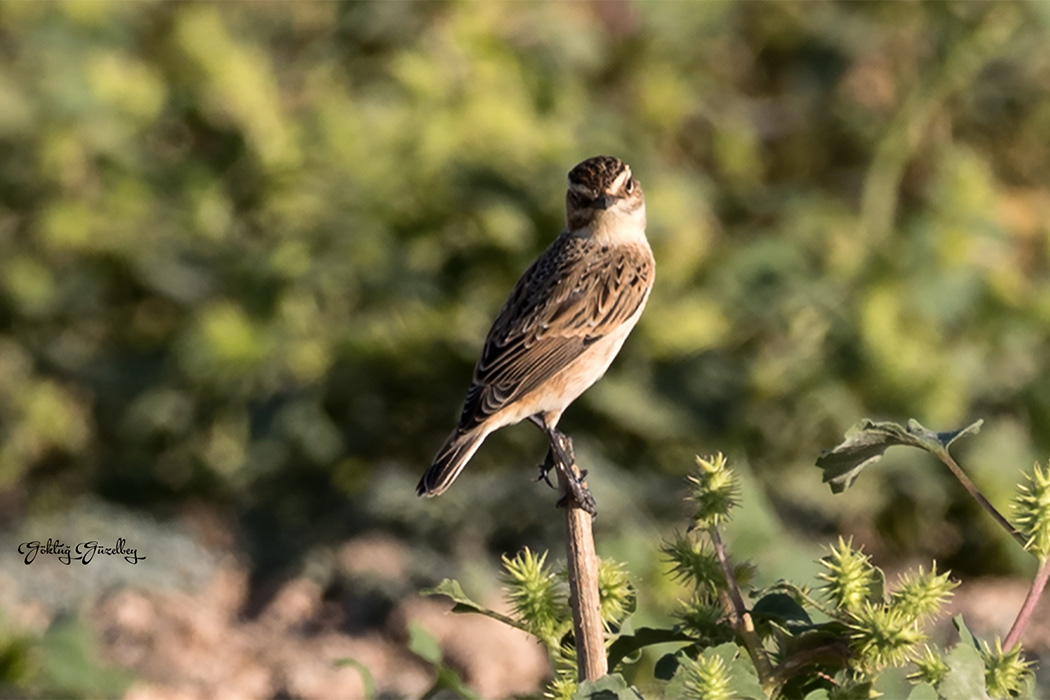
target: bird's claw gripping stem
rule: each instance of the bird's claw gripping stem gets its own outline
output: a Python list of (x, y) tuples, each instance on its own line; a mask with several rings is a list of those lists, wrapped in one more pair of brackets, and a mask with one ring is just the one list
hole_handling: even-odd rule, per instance
[(551, 467), (557, 468), (567, 484), (567, 491), (557, 503), (557, 507), (564, 507), (568, 505), (567, 499), (572, 498), (581, 509), (596, 517), (596, 502), (585, 483), (586, 471), (580, 471), (579, 476), (574, 472), (575, 456), (572, 441), (568, 436), (555, 430), (549, 434), (551, 444), (543, 468), (543, 478), (549, 482), (547, 475)]

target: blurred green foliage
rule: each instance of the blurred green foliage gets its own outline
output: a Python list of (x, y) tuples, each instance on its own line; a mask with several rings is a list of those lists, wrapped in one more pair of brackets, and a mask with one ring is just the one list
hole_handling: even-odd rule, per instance
[(57, 618), (39, 639), (5, 636), (0, 642), (0, 698), (35, 697), (92, 698), (122, 696), (132, 681), (131, 675), (125, 671), (112, 667), (99, 657), (97, 644), (92, 630), (86, 625), (70, 616), (62, 615)]
[[(1007, 498), (1018, 472), (1050, 449), (1050, 15), (1042, 3), (778, 3), (132, 3), (92, 1), (0, 3), (0, 487), (9, 520), (86, 493), (160, 514), (204, 501), (236, 518), (258, 570), (295, 565), (313, 548), (371, 526), (389, 527), (447, 553), (475, 537), (505, 551), (556, 525), (550, 496), (538, 486), (520, 497), (543, 453), (542, 435), (525, 426), (491, 437), (454, 489), (439, 501), (416, 502), (411, 487), (454, 422), (482, 337), (517, 276), (561, 229), (565, 172), (582, 158), (606, 151), (628, 160), (645, 186), (658, 278), (647, 312), (610, 373), (569, 411), (562, 426), (577, 438), (611, 529), (629, 511), (661, 514), (696, 452), (725, 451), (750, 464), (782, 518), (797, 528), (877, 531), (898, 550), (942, 558), (955, 570), (1009, 566), (994, 537), (946, 473), (902, 459), (836, 499), (820, 484), (814, 458), (859, 418), (915, 418), (937, 430), (986, 419), (967, 460), (989, 496)], [(627, 493), (602, 497), (603, 479)]]

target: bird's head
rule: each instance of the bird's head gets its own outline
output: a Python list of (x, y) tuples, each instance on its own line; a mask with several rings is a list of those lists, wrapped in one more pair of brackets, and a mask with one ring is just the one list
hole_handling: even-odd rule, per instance
[(568, 174), (568, 188), (566, 198), (566, 207), (568, 230), (575, 231), (588, 227), (592, 228), (609, 218), (634, 220), (639, 219), (644, 227), (644, 197), (641, 185), (632, 175), (630, 167), (620, 159), (610, 156), (596, 156), (583, 161), (574, 167)]

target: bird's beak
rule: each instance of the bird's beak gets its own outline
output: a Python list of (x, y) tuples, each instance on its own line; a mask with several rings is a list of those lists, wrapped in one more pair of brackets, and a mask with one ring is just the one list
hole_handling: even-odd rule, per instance
[(603, 210), (607, 210), (614, 202), (616, 198), (612, 195), (604, 194), (594, 199), (594, 207)]

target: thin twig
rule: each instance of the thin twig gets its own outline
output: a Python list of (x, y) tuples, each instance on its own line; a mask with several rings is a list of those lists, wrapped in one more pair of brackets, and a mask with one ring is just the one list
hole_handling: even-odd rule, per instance
[(751, 657), (763, 687), (775, 685), (774, 673), (767, 655), (755, 630), (753, 620), (744, 603), (741, 593), (733, 575), (720, 534), (717, 527), (710, 527), (708, 531), (712, 539), (715, 551), (726, 580), (726, 587), (733, 605), (736, 617), (738, 630)]
[(1027, 543), (1025, 538), (988, 500), (968, 477), (962, 469), (945, 450), (937, 455), (940, 459), (951, 471), (956, 478), (985, 511), (1001, 526), (1024, 548)]
[(1042, 562), (1030, 587), (1020, 611), (1003, 644), (1003, 649), (1009, 651), (1018, 645), (1031, 618), (1035, 608), (1050, 578), (1050, 560)]
[(715, 551), (727, 583), (727, 588), (735, 610), (738, 620), (742, 620), (744, 616), (748, 614), (742, 595), (737, 585), (730, 566), (723, 542), (717, 527), (711, 527), (708, 532), (712, 539), (714, 545)]

